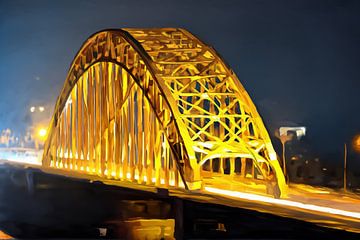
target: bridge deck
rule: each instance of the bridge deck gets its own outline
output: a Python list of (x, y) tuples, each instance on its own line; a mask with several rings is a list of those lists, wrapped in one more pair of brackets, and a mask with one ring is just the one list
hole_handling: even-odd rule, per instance
[[(350, 231), (360, 233), (360, 197), (355, 195), (339, 193), (329, 189), (317, 188), (305, 185), (291, 185), (289, 188), (289, 193), (287, 198), (279, 199), (275, 199), (269, 196), (252, 193), (227, 190), (222, 189), (218, 186), (205, 185), (201, 190), (189, 191), (181, 188), (164, 190), (154, 186), (139, 185), (135, 182), (106, 179), (92, 175), (87, 175), (59, 169), (47, 168), (39, 168), (43, 171), (47, 173), (100, 182), (111, 185), (151, 192), (164, 194), (164, 192), (170, 196), (172, 196), (199, 202), (210, 203), (252, 210), (305, 221), (317, 224), (322, 226)], [(20, 164), (25, 168), (38, 168), (40, 166)], [(20, 163), (13, 163), (12, 164), (17, 165)], [(0, 161), (1, 164), (5, 161)]]

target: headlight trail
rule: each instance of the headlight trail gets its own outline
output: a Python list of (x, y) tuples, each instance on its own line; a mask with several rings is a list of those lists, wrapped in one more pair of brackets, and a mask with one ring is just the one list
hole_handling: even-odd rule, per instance
[(284, 206), (295, 207), (303, 209), (331, 214), (334, 214), (342, 216), (355, 218), (360, 220), (360, 212), (353, 212), (334, 208), (315, 205), (311, 204), (307, 204), (299, 202), (289, 200), (281, 199), (275, 199), (270, 197), (262, 196), (254, 194), (240, 192), (220, 189), (216, 188), (209, 187), (205, 187), (205, 191), (225, 196), (229, 196), (242, 199), (260, 202), (271, 203)]

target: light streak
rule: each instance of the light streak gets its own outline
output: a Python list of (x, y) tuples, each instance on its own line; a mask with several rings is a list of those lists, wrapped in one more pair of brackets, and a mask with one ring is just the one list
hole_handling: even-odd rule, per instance
[(208, 187), (204, 187), (205, 191), (217, 194), (222, 195), (239, 198), (253, 201), (269, 203), (286, 206), (299, 208), (303, 209), (308, 210), (332, 214), (360, 219), (360, 212), (354, 212), (338, 209), (310, 204), (303, 203), (294, 201), (282, 199), (275, 199), (270, 197), (262, 196), (254, 194), (240, 192), (220, 189), (216, 188)]

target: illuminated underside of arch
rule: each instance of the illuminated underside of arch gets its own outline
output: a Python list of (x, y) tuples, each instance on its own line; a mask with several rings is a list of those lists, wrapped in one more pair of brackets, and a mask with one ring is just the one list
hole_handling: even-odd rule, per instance
[(86, 41), (74, 59), (63, 88), (57, 102), (44, 152), (43, 165), (48, 167), (64, 169), (98, 175), (102, 177), (130, 181), (164, 187), (185, 187), (189, 189), (200, 189), (210, 178), (214, 183), (217, 175), (224, 178), (244, 174), (246, 161), (251, 161), (255, 170), (266, 182), (273, 174), (281, 193), (285, 192), (286, 184), (268, 134), (254, 104), (236, 76), (224, 63), (214, 50), (184, 29), (128, 29), (103, 31), (95, 34)]

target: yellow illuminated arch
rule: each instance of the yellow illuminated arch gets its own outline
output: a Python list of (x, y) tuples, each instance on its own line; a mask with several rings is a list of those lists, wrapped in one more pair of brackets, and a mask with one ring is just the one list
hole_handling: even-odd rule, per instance
[(197, 189), (210, 182), (215, 183), (219, 176), (224, 179), (230, 176), (245, 175), (247, 161), (252, 163), (252, 175), (259, 174), (266, 183), (273, 175), (282, 194), (286, 187), (283, 175), (266, 129), (252, 101), (236, 76), (224, 63), (216, 52), (187, 31), (180, 29), (166, 29), (127, 29), (102, 31), (91, 36), (84, 44), (73, 61), (65, 83), (57, 102), (44, 152), (43, 165), (49, 167), (60, 168), (124, 180), (136, 181), (141, 184), (151, 184), (168, 187), (185, 187), (191, 189)]

